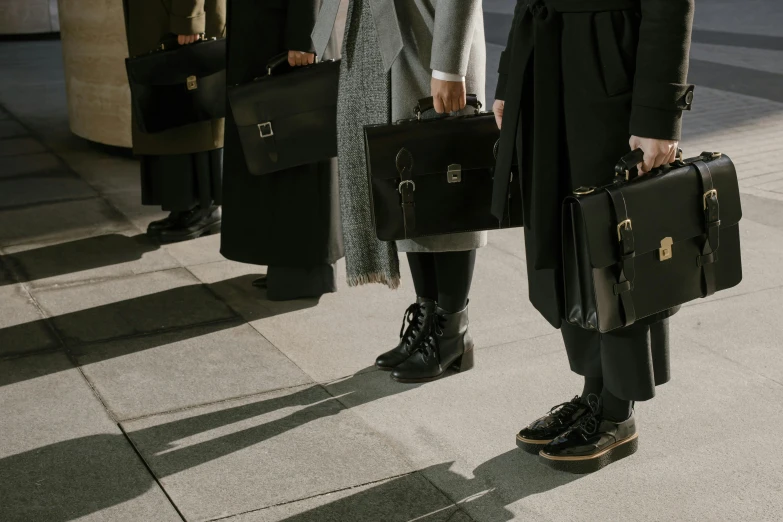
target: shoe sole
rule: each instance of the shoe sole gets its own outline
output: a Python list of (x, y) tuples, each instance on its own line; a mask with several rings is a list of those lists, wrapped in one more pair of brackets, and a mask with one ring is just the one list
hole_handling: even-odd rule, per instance
[[(474, 367), (474, 356), (473, 349), (467, 351), (448, 367), (448, 369), (452, 369), (459, 373), (467, 371)], [(391, 374), (391, 378), (395, 381), (401, 383), (425, 383), (437, 380), (445, 376), (446, 372), (444, 372), (435, 376), (431, 377), (417, 378), (413, 379), (399, 378)]]
[(517, 434), (516, 439), (516, 443), (518, 447), (527, 452), (533, 454), (539, 454), (543, 447), (547, 445), (552, 440), (540, 440), (528, 439)]
[(585, 474), (594, 472), (635, 453), (638, 448), (638, 432), (632, 436), (616, 443), (597, 454), (586, 457), (580, 457), (566, 456), (562, 457), (547, 455), (542, 449), (539, 454), (544, 459), (545, 463), (555, 470), (567, 472), (575, 474)]
[(190, 233), (168, 238), (159, 234), (155, 236), (161, 244), (169, 244), (191, 240), (221, 232), (221, 221), (210, 225), (202, 229)]

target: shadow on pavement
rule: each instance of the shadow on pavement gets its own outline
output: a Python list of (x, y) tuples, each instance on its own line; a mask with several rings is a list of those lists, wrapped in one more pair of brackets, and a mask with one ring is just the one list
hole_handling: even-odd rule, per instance
[[(30, 332), (49, 331), (51, 325), (63, 341), (79, 358), (83, 357), (93, 363), (133, 353), (235, 327), (243, 322), (271, 317), (312, 307), (318, 304), (318, 299), (277, 302), (268, 301), (264, 291), (254, 288), (251, 283), (259, 275), (248, 275), (211, 284), (188, 285), (139, 297), (0, 329), (0, 356), (4, 357), (32, 353), (39, 350), (25, 343), (34, 342), (39, 337), (31, 337)], [(0, 375), (0, 387), (27, 380), (23, 375)], [(106, 343), (113, 340), (135, 338), (134, 343)], [(236, 313), (236, 309), (252, 310), (243, 319)]]
[[(127, 236), (119, 234), (108, 234), (0, 256), (0, 267), (5, 266), (8, 271), (13, 273), (18, 282), (28, 282), (139, 260), (144, 254), (160, 249), (159, 245), (152, 243), (146, 235)], [(0, 286), (13, 283), (10, 279), (4, 280), (0, 277)]]

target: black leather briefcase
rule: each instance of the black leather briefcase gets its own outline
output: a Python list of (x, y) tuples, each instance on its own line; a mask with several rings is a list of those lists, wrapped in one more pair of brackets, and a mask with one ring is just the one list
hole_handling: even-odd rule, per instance
[(474, 95), (468, 95), (468, 104), (477, 109), (474, 115), (422, 119), (421, 115), (432, 109), (432, 97), (421, 100), (415, 110), (417, 117), (392, 124), (365, 126), (366, 153), (374, 222), (378, 239), (390, 241), (464, 232), (470, 232), (522, 226), (522, 197), (520, 183), (512, 181), (505, 219), (500, 223), (491, 213), (494, 169), (499, 132), (493, 113), (480, 113), (481, 104)]
[(226, 42), (224, 38), (205, 40), (182, 46), (176, 45), (176, 37), (172, 36), (154, 52), (126, 59), (126, 66), (131, 90), (133, 115), (143, 133), (155, 133), (225, 116), (226, 76)]
[(337, 156), (337, 100), (340, 64), (339, 60), (325, 61), (302, 67), (289, 67), (286, 53), (274, 58), (268, 63), (268, 74), (249, 83), (229, 88), (229, 97), (231, 108), (238, 130), (248, 170), (254, 175), (262, 175), (329, 159)]
[(703, 153), (699, 157), (678, 161), (650, 174), (627, 181), (629, 169), (641, 161), (639, 150), (622, 159), (616, 168), (616, 182), (606, 187), (579, 189), (565, 201), (563, 215), (563, 246), (566, 317), (568, 322), (584, 328), (607, 332), (627, 326), (685, 303), (737, 285), (742, 279), (739, 226), (741, 206), (736, 170), (729, 157), (716, 153)]

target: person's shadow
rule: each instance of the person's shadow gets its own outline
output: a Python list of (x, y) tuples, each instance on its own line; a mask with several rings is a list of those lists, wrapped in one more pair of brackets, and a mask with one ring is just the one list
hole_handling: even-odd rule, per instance
[(161, 247), (154, 243), (145, 235), (126, 236), (121, 234), (107, 234), (0, 256), (0, 272), (5, 272), (5, 278), (0, 273), (0, 286), (23, 282), (28, 282), (140, 260), (147, 253), (157, 250)]
[[(129, 439), (157, 478), (161, 479), (250, 447), (345, 410), (339, 399), (341, 395), (361, 390), (351, 406), (366, 404), (414, 388), (409, 386), (385, 385), (389, 375), (379, 371), (368, 373), (367, 369), (332, 386), (310, 386), (286, 395), (256, 401), (128, 432), (126, 436), (101, 434), (60, 442), (0, 460), (0, 520), (42, 520), (64, 522), (103, 510), (138, 497), (156, 485), (128, 444)], [(574, 480), (576, 476), (555, 472), (535, 461), (539, 458), (514, 449), (494, 458), (475, 469), (470, 480), (451, 471), (452, 462), (445, 462), (406, 476), (399, 477), (289, 518), (293, 521), (407, 520), (419, 517), (423, 520), (442, 520), (426, 516), (434, 513), (442, 515), (454, 509), (446, 498), (430, 485), (429, 481), (461, 503), (470, 502), (471, 511), (481, 513), (481, 521), (504, 522), (514, 517), (504, 506), (531, 495), (549, 490)], [(249, 421), (275, 411), (294, 411), (274, 420), (180, 447), (179, 441), (214, 430)]]

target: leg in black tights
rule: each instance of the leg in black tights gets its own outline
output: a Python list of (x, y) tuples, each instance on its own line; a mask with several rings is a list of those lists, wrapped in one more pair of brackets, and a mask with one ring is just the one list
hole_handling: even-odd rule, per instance
[(466, 307), (471, 286), (475, 264), (476, 250), (468, 251), (434, 253), (437, 278), (438, 306), (448, 313), (460, 312)]
[(449, 313), (454, 313), (463, 310), (467, 304), (469, 292), (471, 287), (476, 255), (476, 250), (467, 251), (432, 253), (411, 253), (407, 254), (417, 296), (435, 300), (440, 308)]
[(429, 253), (408, 253), (407, 256), (417, 296), (435, 301), (438, 301), (438, 289), (435, 265), (435, 254)]

